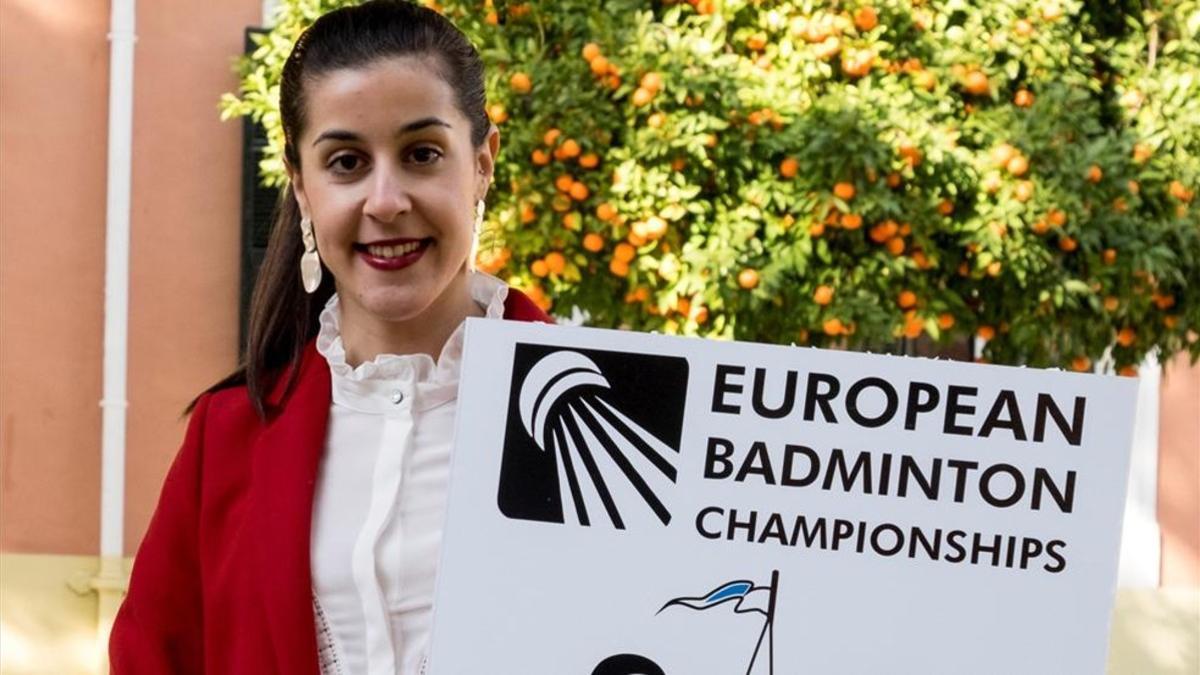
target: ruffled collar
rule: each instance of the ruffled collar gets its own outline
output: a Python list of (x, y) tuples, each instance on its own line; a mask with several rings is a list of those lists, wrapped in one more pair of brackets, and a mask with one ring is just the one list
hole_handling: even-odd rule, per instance
[[(340, 315), (339, 298), (335, 292), (320, 313), (316, 348), (330, 366), (333, 388), (333, 402), (366, 412), (389, 413), (410, 405), (424, 410), (455, 398), (461, 363), (465, 322), (459, 325), (445, 343), (436, 362), (427, 354), (380, 354), (372, 360), (353, 367), (348, 364), (339, 326)], [(473, 300), (484, 310), (486, 320), (503, 318), (508, 285), (492, 275), (476, 272), (470, 276), (469, 289)], [(405, 402), (403, 406), (396, 402), (398, 398)]]

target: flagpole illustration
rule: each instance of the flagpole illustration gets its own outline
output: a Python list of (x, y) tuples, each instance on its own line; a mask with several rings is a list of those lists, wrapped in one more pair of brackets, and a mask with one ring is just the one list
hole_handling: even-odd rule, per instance
[(766, 619), (745, 675), (751, 675), (764, 639), (768, 640), (768, 675), (774, 675), (774, 658), (773, 622), (775, 611), (779, 574), (778, 570), (773, 570), (769, 590), (769, 598)]
[(769, 668), (768, 675), (774, 675), (774, 621), (779, 583), (779, 570), (773, 570), (769, 586), (756, 586), (752, 580), (742, 579), (727, 582), (703, 595), (678, 597), (669, 600), (656, 613), (661, 613), (671, 607), (680, 606), (696, 610), (703, 611), (729, 603), (733, 606), (734, 612), (742, 614), (755, 613), (764, 615), (765, 619), (745, 674), (751, 675), (762, 648), (764, 639), (768, 640), (767, 657)]

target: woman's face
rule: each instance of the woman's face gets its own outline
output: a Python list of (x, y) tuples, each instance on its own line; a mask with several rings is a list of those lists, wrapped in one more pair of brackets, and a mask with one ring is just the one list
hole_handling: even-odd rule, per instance
[(454, 91), (436, 72), (435, 61), (417, 56), (382, 59), (366, 66), (332, 71), (305, 85), (307, 125), (296, 144), (301, 166), (290, 173), (302, 214), (313, 222), (319, 256), (334, 277), (345, 313), (358, 317), (360, 309), (377, 319), (394, 322), (416, 319), (453, 289), (462, 289), (475, 219), (475, 204), (486, 195), (498, 146), (498, 133), (493, 126), (486, 143), (476, 149), (471, 142), (469, 122), (456, 105)]

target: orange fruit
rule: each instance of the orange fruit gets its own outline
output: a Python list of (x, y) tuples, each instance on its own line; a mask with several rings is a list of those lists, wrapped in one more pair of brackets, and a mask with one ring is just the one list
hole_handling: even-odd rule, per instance
[(1130, 347), (1136, 342), (1137, 336), (1136, 332), (1131, 328), (1125, 327), (1119, 330), (1116, 337), (1116, 342), (1123, 347)]
[(954, 203), (948, 199), (944, 199), (939, 202), (937, 209), (938, 213), (944, 216), (948, 216), (952, 214), (954, 210)]
[(1024, 156), (1017, 154), (1010, 159), (1005, 165), (1008, 172), (1015, 176), (1022, 176), (1028, 171), (1029, 167), (1028, 161)]
[(629, 271), (629, 263), (615, 258), (610, 261), (609, 268), (610, 272), (619, 277), (624, 277), (628, 275)]
[(875, 28), (878, 24), (878, 16), (876, 10), (870, 6), (865, 6), (859, 8), (854, 15), (854, 22), (856, 27), (861, 31), (869, 31)]
[(1118, 298), (1114, 296), (1107, 296), (1103, 302), (1104, 309), (1109, 312), (1114, 312), (1120, 307), (1120, 302)]
[(1002, 263), (998, 261), (993, 261), (987, 265), (986, 270), (987, 275), (993, 277), (998, 277), (1002, 270)]
[(876, 243), (884, 243), (896, 235), (899, 227), (895, 221), (890, 219), (882, 222), (871, 228), (869, 232), (869, 238)]
[(543, 259), (540, 259), (533, 262), (530, 267), (532, 273), (538, 277), (545, 277), (549, 272), (549, 267), (547, 262)]
[(597, 167), (599, 163), (599, 157), (594, 153), (588, 153), (581, 156), (578, 161), (581, 167), (587, 169), (593, 169)]
[(632, 102), (636, 107), (641, 107), (649, 103), (653, 99), (654, 95), (652, 92), (646, 89), (640, 87), (635, 90), (632, 96)]
[(1014, 30), (1019, 36), (1026, 37), (1031, 36), (1034, 30), (1032, 23), (1025, 19), (1020, 19), (1015, 23)]
[(561, 274), (565, 268), (566, 260), (562, 253), (557, 251), (554, 251), (547, 254), (544, 258), (545, 263), (550, 272), (554, 274)]
[(854, 185), (848, 182), (840, 182), (834, 185), (833, 191), (834, 195), (843, 200), (848, 201), (854, 198), (856, 194), (856, 189)]
[(831, 303), (834, 295), (834, 290), (832, 287), (825, 285), (821, 285), (816, 288), (813, 295), (813, 299), (816, 304), (823, 306), (825, 306)]
[(841, 320), (837, 318), (830, 318), (823, 322), (822, 327), (824, 334), (831, 336), (835, 336), (843, 334), (846, 330), (845, 326)]
[(1103, 176), (1103, 170), (1097, 165), (1092, 164), (1088, 169), (1086, 173), (1086, 178), (1089, 182), (1096, 183), (1100, 182)]
[(576, 182), (572, 176), (568, 174), (562, 174), (555, 179), (555, 187), (561, 192), (569, 192), (571, 188)]
[(922, 159), (922, 154), (919, 148), (910, 143), (904, 143), (898, 147), (899, 154), (903, 157), (910, 168), (914, 168), (919, 165)]
[(571, 198), (577, 201), (582, 201), (588, 198), (590, 192), (587, 186), (581, 182), (574, 182), (569, 189), (569, 194)]
[(904, 290), (897, 296), (897, 304), (903, 309), (910, 309), (916, 305), (918, 300), (917, 296), (912, 290)]
[(1030, 226), (1030, 228), (1035, 234), (1042, 235), (1049, 231), (1050, 227), (1049, 223), (1045, 219), (1040, 219)]
[(737, 279), (739, 286), (744, 289), (749, 290), (755, 288), (759, 282), (759, 275), (756, 269), (750, 268), (745, 268), (739, 272)]
[(582, 244), (585, 250), (595, 253), (601, 251), (604, 246), (604, 239), (599, 235), (595, 233), (588, 233), (584, 238)]
[(508, 114), (505, 107), (501, 104), (497, 103), (488, 106), (487, 110), (489, 118), (496, 124), (503, 124), (508, 118)]
[(977, 328), (976, 334), (979, 338), (985, 340), (992, 340), (995, 336), (996, 331), (991, 325), (982, 325)]
[(1014, 189), (1014, 198), (1018, 201), (1023, 203), (1028, 201), (1032, 198), (1034, 191), (1034, 185), (1032, 181), (1025, 180), (1018, 183)]
[(932, 267), (932, 264), (925, 253), (919, 249), (915, 249), (911, 255), (914, 263), (918, 268), (923, 270)]
[(599, 219), (606, 222), (611, 221), (617, 214), (616, 210), (609, 202), (604, 202), (597, 207), (596, 214)]
[(603, 76), (609, 73), (610, 62), (604, 56), (600, 55), (589, 61), (589, 67), (592, 73), (597, 76)]
[(651, 128), (660, 128), (666, 123), (666, 115), (661, 112), (656, 112), (647, 117), (647, 125)]
[(568, 158), (573, 158), (579, 156), (581, 149), (577, 141), (571, 139), (567, 139), (562, 144), (559, 149), (563, 157)]
[(849, 230), (855, 230), (862, 226), (862, 218), (860, 215), (852, 213), (848, 213), (841, 216), (840, 221), (841, 226)]
[(1014, 146), (1007, 143), (1003, 143), (993, 148), (990, 154), (990, 158), (994, 166), (1001, 168), (1005, 168), (1010, 160), (1019, 154)]
[(561, 135), (562, 132), (556, 128), (551, 128), (545, 132), (542, 139), (544, 145), (553, 147)]
[(1171, 196), (1182, 202), (1190, 202), (1194, 196), (1194, 192), (1186, 187), (1180, 180), (1173, 180), (1169, 185), (1168, 191)]
[(797, 175), (799, 166), (798, 162), (795, 158), (789, 157), (780, 162), (779, 171), (782, 177), (786, 179), (792, 179)]
[(636, 254), (636, 251), (632, 245), (625, 242), (620, 242), (614, 249), (614, 259), (627, 263), (633, 260)]
[(1076, 356), (1071, 363), (1071, 368), (1078, 372), (1086, 372), (1091, 370), (1091, 360), (1086, 356)]
[(902, 179), (900, 174), (896, 172), (890, 172), (886, 178), (886, 183), (889, 188), (897, 188), (901, 183)]
[(572, 202), (568, 196), (557, 192), (552, 198), (551, 203), (552, 209), (557, 212), (564, 213), (570, 210), (572, 206)]
[(595, 43), (587, 43), (582, 49), (581, 53), (584, 59), (590, 63), (591, 62), (601, 55), (601, 49), (599, 45)]
[(1121, 367), (1118, 371), (1118, 375), (1126, 377), (1136, 377), (1138, 373), (1138, 368), (1133, 365), (1128, 365)]
[(1066, 236), (1059, 239), (1058, 245), (1061, 250), (1065, 252), (1072, 252), (1076, 250), (1078, 246), (1078, 242), (1070, 236)]
[(1147, 161), (1153, 154), (1153, 150), (1149, 145), (1142, 143), (1134, 144), (1132, 156), (1135, 163), (1141, 164)]
[(541, 149), (535, 149), (531, 154), (531, 161), (538, 166), (546, 166), (550, 161), (550, 155)]
[(692, 318), (698, 324), (703, 324), (707, 321), (709, 314), (708, 308), (704, 306), (701, 306), (696, 309)]
[(536, 213), (532, 206), (527, 203), (523, 203), (520, 208), (520, 217), (522, 224), (527, 224), (534, 221), (536, 218)]
[(521, 72), (516, 72), (510, 78), (509, 83), (511, 88), (518, 94), (528, 94), (532, 89), (532, 80), (528, 74)]
[(767, 39), (765, 35), (761, 33), (757, 33), (750, 36), (746, 39), (746, 44), (749, 49), (753, 51), (761, 51), (766, 47)]
[(1051, 209), (1047, 214), (1047, 219), (1054, 227), (1062, 227), (1067, 221), (1067, 215), (1062, 211), (1058, 209)]
[(1157, 308), (1161, 310), (1165, 310), (1174, 306), (1176, 301), (1174, 295), (1166, 294), (1158, 294), (1157, 292), (1153, 294), (1153, 301)]
[(580, 227), (580, 218), (578, 213), (574, 212), (563, 214), (562, 221), (563, 227), (568, 230), (577, 231)]
[(812, 223), (809, 227), (809, 233), (811, 237), (818, 237), (823, 235), (825, 230), (825, 224), (819, 221)]
[(963, 79), (963, 85), (966, 91), (974, 95), (980, 95), (987, 94), (990, 90), (990, 83), (986, 74), (978, 70), (972, 70), (967, 73)]
[(1163, 316), (1163, 323), (1166, 328), (1170, 329), (1174, 329), (1178, 324), (1178, 318), (1173, 315)]
[(905, 249), (905, 243), (903, 238), (899, 237), (895, 237), (886, 242), (886, 248), (892, 255), (897, 256), (901, 255)]
[(620, 88), (622, 80), (618, 75), (610, 75), (603, 79), (605, 83), (609, 88), (614, 90)]
[(943, 330), (948, 330), (954, 326), (956, 321), (954, 316), (949, 313), (943, 313), (938, 316), (937, 322), (939, 327)]
[(912, 339), (919, 337), (924, 330), (924, 321), (913, 312), (907, 316), (901, 333), (907, 338)]
[(639, 82), (639, 87), (652, 93), (656, 93), (661, 90), (663, 83), (661, 75), (651, 70), (643, 75)]
[(1033, 93), (1026, 89), (1019, 89), (1014, 96), (1014, 104), (1019, 107), (1027, 108), (1033, 105), (1035, 99)]

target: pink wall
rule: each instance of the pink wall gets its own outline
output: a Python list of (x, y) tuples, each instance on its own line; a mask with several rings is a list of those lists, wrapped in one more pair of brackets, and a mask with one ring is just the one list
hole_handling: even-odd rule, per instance
[(242, 52), (244, 27), (261, 23), (261, 0), (207, 0), (201, 3), (173, 2), (139, 3), (134, 119), (129, 396), (126, 533), (127, 551), (132, 554), (144, 533), (168, 465), (184, 433), (181, 412), (192, 397), (234, 368), (237, 353), (237, 320), (240, 265), (241, 122), (220, 122), (216, 105), (222, 92), (235, 90), (238, 81), (231, 69), (233, 57)]
[(1161, 585), (1166, 586), (1200, 586), (1200, 364), (1190, 365), (1186, 355), (1178, 355), (1169, 366), (1161, 387), (1158, 516), (1162, 537)]
[[(95, 554), (98, 546), (106, 180), (109, 4), (83, 0), (6, 0), (0, 7), (1, 156), (0, 245), (0, 371), (0, 551)], [(242, 49), (244, 28), (261, 22), (261, 0), (212, 0), (202, 3), (138, 2), (135, 83), (128, 387), (126, 551), (135, 552), (184, 429), (180, 413), (190, 398), (233, 367), (236, 356), (239, 263), (241, 123), (220, 123), (216, 104), (221, 93), (237, 87), (232, 60)]]
[(7, 552), (94, 553), (98, 546), (98, 524), (103, 285), (105, 238), (105, 193), (108, 73), (107, 4), (86, 0), (5, 0), (0, 6), (0, 191), (0, 373), (0, 550)]

